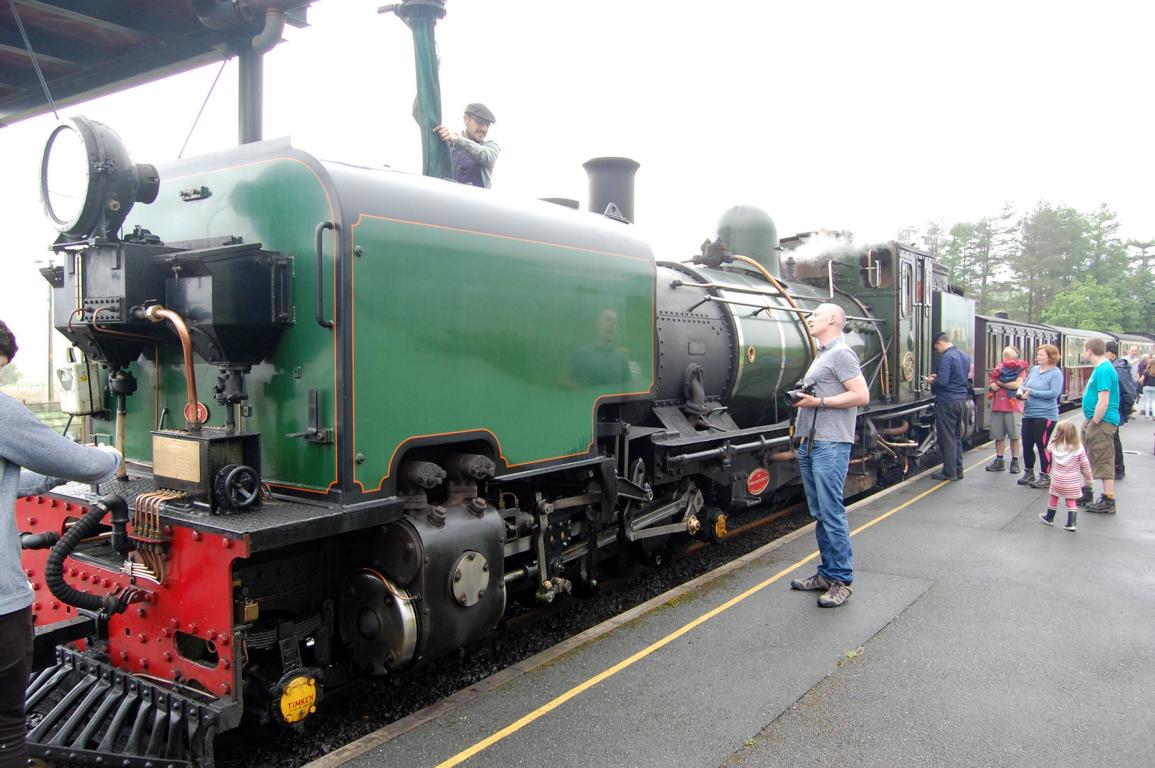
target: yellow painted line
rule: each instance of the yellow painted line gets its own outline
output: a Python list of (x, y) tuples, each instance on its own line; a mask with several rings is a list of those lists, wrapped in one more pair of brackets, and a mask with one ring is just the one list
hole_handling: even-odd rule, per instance
[[(439, 764), (435, 768), (453, 768), (532, 723), (584, 692), (640, 661), (701, 625), (776, 582), (819, 556), (819, 551), (813, 551), (807, 556), (679, 628), (670, 634), (611, 667), (583, 682), (497, 732)], [(904, 509), (954, 481), (942, 481), (934, 486), (850, 532), (852, 537)], [(969, 471), (987, 462), (985, 458), (963, 471)]]

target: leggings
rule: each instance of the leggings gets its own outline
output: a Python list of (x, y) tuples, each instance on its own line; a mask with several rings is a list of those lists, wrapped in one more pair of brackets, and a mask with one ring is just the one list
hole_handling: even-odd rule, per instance
[(1050, 466), (1050, 459), (1047, 448), (1056, 421), (1039, 417), (1030, 417), (1022, 419), (1022, 438), (1024, 466), (1027, 471), (1033, 471), (1035, 462), (1034, 452), (1037, 448), (1039, 456), (1040, 472), (1049, 474)]
[[(1050, 494), (1048, 506), (1049, 509), (1057, 509), (1060, 496), (1054, 494)], [(1077, 498), (1065, 498), (1066, 505), (1069, 510), (1076, 510)]]

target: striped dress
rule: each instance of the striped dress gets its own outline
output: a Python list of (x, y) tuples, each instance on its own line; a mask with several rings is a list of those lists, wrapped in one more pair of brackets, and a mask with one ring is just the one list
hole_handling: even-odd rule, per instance
[(1050, 450), (1052, 460), (1050, 477), (1051, 481), (1049, 490), (1051, 494), (1065, 498), (1077, 498), (1081, 496), (1083, 485), (1092, 485), (1092, 474), (1090, 465), (1084, 449), (1081, 447), (1073, 452), (1057, 449)]

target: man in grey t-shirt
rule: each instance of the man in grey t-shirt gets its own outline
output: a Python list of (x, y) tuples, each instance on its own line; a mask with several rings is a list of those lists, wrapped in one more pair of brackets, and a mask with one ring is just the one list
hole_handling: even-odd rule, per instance
[(814, 395), (800, 395), (794, 404), (799, 409), (794, 433), (802, 439), (796, 453), (810, 513), (816, 522), (815, 530), (820, 556), (820, 564), (815, 575), (790, 582), (793, 589), (825, 592), (817, 599), (820, 607), (836, 607), (842, 605), (852, 593), (853, 568), (848, 519), (843, 500), (843, 490), (854, 438), (857, 407), (869, 403), (869, 390), (861, 371), (857, 355), (847, 346), (842, 334), (846, 319), (844, 310), (836, 304), (825, 303), (818, 306), (807, 319), (808, 331), (820, 343), (819, 352), (806, 373), (806, 379), (814, 383)]

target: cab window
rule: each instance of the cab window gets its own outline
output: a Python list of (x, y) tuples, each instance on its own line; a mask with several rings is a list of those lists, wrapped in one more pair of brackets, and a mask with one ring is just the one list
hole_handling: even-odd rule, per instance
[(914, 290), (913, 281), (913, 264), (909, 262), (903, 262), (901, 266), (900, 305), (901, 317), (905, 318), (910, 316), (913, 308), (913, 296)]

